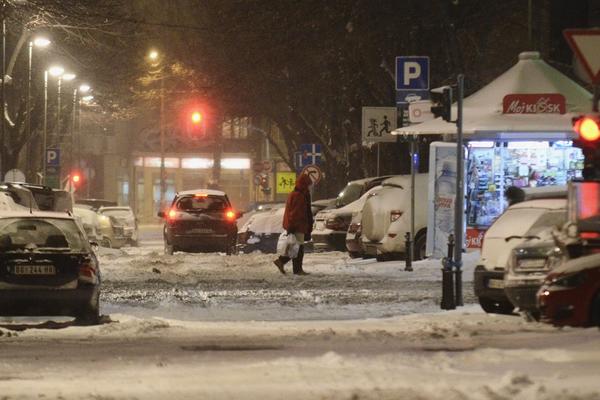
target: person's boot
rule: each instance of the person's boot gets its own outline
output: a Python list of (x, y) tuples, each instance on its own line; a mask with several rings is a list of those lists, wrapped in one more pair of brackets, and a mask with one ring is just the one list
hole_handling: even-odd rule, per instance
[(286, 273), (284, 269), (284, 264), (279, 258), (275, 260), (273, 262), (280, 272), (285, 275)]
[(309, 273), (305, 272), (302, 267), (303, 261), (304, 252), (303, 250), (303, 246), (300, 246), (299, 252), (297, 258), (296, 258), (292, 260), (293, 266), (293, 274), (298, 275), (309, 275)]

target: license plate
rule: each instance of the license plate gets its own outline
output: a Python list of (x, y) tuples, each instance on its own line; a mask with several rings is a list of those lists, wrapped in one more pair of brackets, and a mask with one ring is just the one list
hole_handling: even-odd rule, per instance
[(188, 233), (195, 234), (200, 234), (213, 233), (213, 230), (209, 228), (196, 228), (188, 231)]
[(495, 279), (489, 279), (488, 282), (488, 288), (497, 289), (503, 289), (504, 287), (504, 282), (503, 280)]
[(15, 275), (56, 275), (56, 270), (54, 265), (15, 265), (13, 271)]
[(543, 268), (545, 265), (545, 259), (522, 259), (517, 261), (519, 262), (517, 263), (519, 268), (528, 269), (532, 269)]

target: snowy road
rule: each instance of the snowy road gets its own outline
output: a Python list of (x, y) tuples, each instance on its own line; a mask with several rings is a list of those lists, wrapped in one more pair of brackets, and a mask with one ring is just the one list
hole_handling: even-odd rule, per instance
[[(343, 253), (329, 253), (307, 254), (304, 268), (312, 274), (300, 278), (291, 274), (281, 275), (272, 263), (275, 255), (261, 254), (243, 254), (232, 256), (217, 254), (195, 254), (177, 253), (172, 256), (162, 254), (162, 242), (147, 242), (143, 247), (102, 252), (101, 262), (103, 273), (102, 312), (106, 314), (125, 313), (140, 316), (155, 316), (193, 320), (277, 320), (300, 319), (347, 319), (383, 317), (438, 310), (440, 298), (440, 260), (415, 263), (414, 272), (404, 272), (404, 262), (379, 263), (374, 260), (353, 260)], [(468, 254), (465, 275), (465, 302), (475, 302), (472, 292), (472, 266), (478, 254)]]
[(518, 317), (485, 315), (473, 301), (471, 279), (477, 253), (465, 255), (465, 307), (451, 312), (439, 312), (440, 261), (416, 262), (414, 272), (404, 272), (402, 262), (379, 263), (369, 260), (352, 260), (342, 253), (308, 254), (305, 261), (309, 276), (280, 275), (271, 263), (273, 255), (252, 254), (227, 257), (217, 254), (163, 256), (160, 240), (145, 240), (142, 247), (102, 251), (103, 284), (102, 312), (110, 316), (101, 326), (74, 327), (68, 318), (48, 324), (45, 319), (0, 318), (0, 400), (53, 398), (70, 399), (282, 399), (503, 399), (600, 399), (600, 334), (597, 329), (556, 329), (547, 325), (527, 323)]

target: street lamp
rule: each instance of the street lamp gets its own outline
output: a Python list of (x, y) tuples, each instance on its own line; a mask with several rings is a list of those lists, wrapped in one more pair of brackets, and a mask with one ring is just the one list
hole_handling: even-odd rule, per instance
[(29, 42), (28, 55), (28, 73), (27, 96), (27, 102), (26, 125), (26, 132), (28, 140), (28, 154), (30, 154), (32, 148), (31, 145), (31, 110), (32, 112), (31, 103), (31, 97), (32, 75), (32, 66), (33, 50), (34, 46), (40, 48), (44, 48), (50, 45), (51, 41), (46, 38), (42, 37), (37, 37)]
[[(53, 77), (60, 77), (64, 72), (64, 68), (60, 66), (55, 65), (50, 67), (44, 71), (44, 106), (43, 129), (43, 167), (42, 165), (43, 173), (43, 183), (45, 184), (47, 181), (47, 122), (48, 100), (48, 76), (50, 75)], [(60, 83), (59, 88), (60, 90)]]
[[(165, 152), (165, 140), (164, 117), (164, 71), (158, 69), (160, 81), (160, 102), (159, 123), (160, 145), (160, 189), (159, 208), (162, 209), (164, 205), (166, 189)], [(160, 67), (160, 54), (155, 50), (151, 50), (148, 54), (148, 58), (152, 66), (156, 67)]]
[(77, 169), (81, 168), (81, 111), (81, 101), (89, 97), (93, 98), (93, 96), (80, 96), (80, 94), (84, 94), (88, 93), (91, 89), (90, 85), (83, 83), (79, 87), (74, 89), (72, 113), (71, 147), (71, 164), (73, 164), (74, 143), (75, 132), (77, 129), (77, 156), (76, 167)]

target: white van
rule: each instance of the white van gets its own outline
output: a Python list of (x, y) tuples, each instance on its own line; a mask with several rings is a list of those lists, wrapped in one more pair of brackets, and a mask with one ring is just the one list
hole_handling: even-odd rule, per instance
[[(411, 218), (410, 212), (411, 202), (411, 175), (400, 175), (385, 180), (382, 185), (382, 189), (372, 195), (367, 199), (362, 211), (362, 243), (367, 255), (375, 256), (379, 261), (398, 258), (405, 253), (405, 233), (410, 232)], [(415, 259), (421, 259), (425, 257), (426, 234), (427, 230), (428, 174), (417, 174), (415, 178)]]

